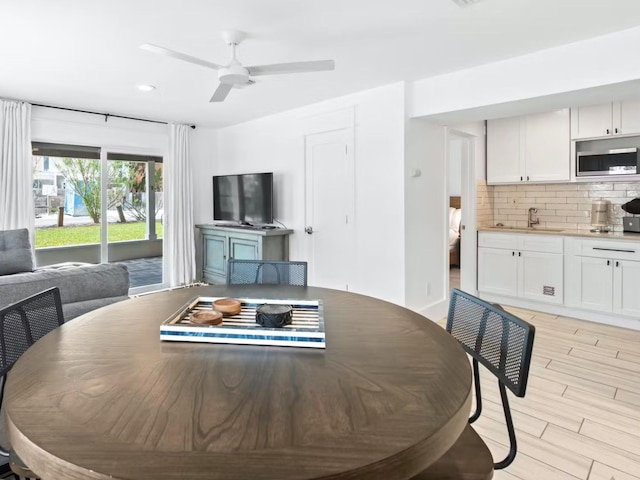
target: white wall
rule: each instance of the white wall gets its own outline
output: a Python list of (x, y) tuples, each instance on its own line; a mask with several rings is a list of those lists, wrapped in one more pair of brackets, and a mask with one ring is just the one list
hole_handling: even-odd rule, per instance
[(411, 84), (413, 99), (410, 109), (410, 117), (419, 117), (533, 98), (636, 80), (640, 77), (640, 62), (633, 61), (630, 51), (631, 46), (640, 44), (640, 26), (630, 29), (565, 45), (502, 61), (421, 80)]
[(32, 111), (32, 141), (106, 147), (113, 150), (129, 153), (143, 153), (166, 156), (168, 149), (168, 125), (110, 117), (106, 122), (104, 116), (33, 106)]
[(482, 180), (486, 179), (486, 159), (485, 122), (472, 122), (470, 123), (448, 125), (449, 130), (464, 135), (474, 137), (474, 149), (473, 153), (475, 168), (474, 167), (475, 173), (474, 175), (476, 180)]
[(449, 196), (461, 196), (462, 178), (462, 139), (454, 137), (449, 140), (448, 151), (448, 192)]
[[(444, 233), (447, 229), (448, 215), (445, 178), (446, 152), (446, 131), (442, 126), (413, 118), (406, 123), (405, 209), (405, 254), (406, 270), (405, 274), (406, 292), (405, 305), (435, 320), (442, 318), (446, 312), (446, 279), (444, 274), (448, 264), (448, 251)], [(422, 173), (417, 177), (410, 174), (417, 169)]]
[[(290, 259), (307, 259), (307, 236), (302, 233), (305, 225), (304, 158), (304, 135), (344, 127), (342, 113), (346, 108), (354, 112), (355, 138), (355, 214), (356, 252), (351, 290), (404, 304), (404, 187), (403, 182), (404, 160), (404, 84), (395, 84), (331, 100), (219, 130), (217, 159), (215, 173), (222, 174), (274, 171), (274, 212), (277, 219), (295, 231), (290, 240)], [(202, 198), (211, 199), (210, 187)]]
[(203, 224), (212, 223), (213, 217), (212, 177), (216, 174), (218, 161), (218, 146), (217, 142), (218, 130), (212, 128), (198, 127), (190, 134), (191, 145), (190, 145), (192, 165), (194, 201), (194, 220), (195, 224)]

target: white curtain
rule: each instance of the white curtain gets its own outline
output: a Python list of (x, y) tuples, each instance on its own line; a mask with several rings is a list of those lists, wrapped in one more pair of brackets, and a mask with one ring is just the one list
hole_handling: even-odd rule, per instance
[(24, 102), (0, 100), (0, 230), (23, 228), (28, 228), (33, 237), (34, 231), (35, 216), (32, 186), (33, 181), (32, 166), (31, 138), (31, 105)]
[(165, 184), (165, 203), (164, 248), (165, 277), (171, 286), (185, 285), (194, 282), (196, 276), (193, 211), (193, 187), (190, 156), (190, 126), (170, 124), (170, 148), (168, 160), (165, 164), (164, 180)]

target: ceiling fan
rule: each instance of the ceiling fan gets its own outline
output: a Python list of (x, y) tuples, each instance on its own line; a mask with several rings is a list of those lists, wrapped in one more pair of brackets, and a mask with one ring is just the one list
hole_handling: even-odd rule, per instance
[(157, 45), (147, 43), (140, 45), (141, 49), (154, 53), (174, 58), (217, 70), (220, 83), (209, 102), (223, 102), (233, 87), (241, 87), (255, 83), (251, 77), (265, 75), (311, 72), (334, 70), (335, 65), (333, 60), (299, 62), (252, 66), (244, 67), (236, 58), (236, 48), (246, 36), (244, 32), (233, 30), (222, 31), (222, 38), (231, 48), (231, 59), (227, 65), (220, 65)]

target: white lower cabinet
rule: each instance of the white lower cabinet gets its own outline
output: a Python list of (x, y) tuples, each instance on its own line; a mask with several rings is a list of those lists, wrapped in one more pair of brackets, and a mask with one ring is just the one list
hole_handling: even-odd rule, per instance
[(640, 261), (636, 261), (616, 260), (614, 264), (613, 287), (613, 311), (622, 315), (640, 317)]
[(640, 244), (607, 240), (584, 240), (571, 238), (567, 240), (566, 273), (566, 305), (589, 310), (635, 317), (640, 317), (640, 296), (638, 286), (640, 282)]
[(562, 304), (563, 300), (563, 255), (556, 253), (549, 253), (522, 251), (519, 260), (518, 296), (528, 299), (551, 303)]
[(478, 254), (478, 292), (524, 298), (548, 303), (563, 304), (563, 249), (561, 237), (546, 236), (534, 234), (512, 234), (480, 232)]
[(517, 281), (518, 277), (517, 264), (514, 251), (494, 248), (488, 248), (480, 247), (478, 250), (478, 291), (511, 296), (517, 296)]
[[(542, 304), (546, 304), (550, 312), (638, 328), (634, 322), (640, 318), (640, 242), (636, 240), (559, 236), (536, 233), (483, 232), (478, 233), (478, 292), (489, 300), (505, 301), (505, 297), (514, 298), (512, 305), (534, 308), (537, 303), (545, 311)], [(524, 300), (534, 300), (535, 304)]]
[(611, 312), (613, 303), (613, 273), (610, 259), (577, 256), (568, 260), (567, 277), (567, 296), (566, 301), (567, 305), (596, 311)]

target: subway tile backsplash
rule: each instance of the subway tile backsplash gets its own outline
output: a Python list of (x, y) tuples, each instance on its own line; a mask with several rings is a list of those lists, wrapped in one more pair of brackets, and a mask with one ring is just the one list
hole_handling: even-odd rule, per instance
[[(476, 189), (477, 195), (476, 204), (477, 226), (482, 226), (484, 227), (493, 225), (494, 195), (492, 189), (493, 187), (488, 186), (485, 180), (478, 180), (476, 183)], [(463, 209), (464, 205), (462, 205)]]
[[(591, 205), (594, 200), (605, 199), (610, 201), (609, 220), (613, 231), (622, 231), (622, 217), (628, 215), (619, 207), (632, 199), (640, 196), (640, 182), (605, 182), (535, 185), (509, 185), (487, 186), (485, 182), (478, 182), (478, 226), (485, 226), (500, 223), (509, 226), (526, 227), (529, 207), (537, 208), (541, 227), (572, 229), (591, 229)], [(491, 210), (492, 214), (486, 210)]]

